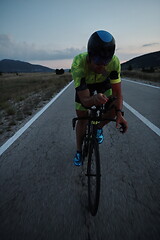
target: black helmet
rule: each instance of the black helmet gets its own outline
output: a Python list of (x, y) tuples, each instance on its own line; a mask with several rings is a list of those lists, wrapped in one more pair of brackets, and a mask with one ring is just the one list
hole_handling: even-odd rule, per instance
[(103, 30), (99, 30), (99, 31), (94, 32), (89, 39), (88, 44), (88, 49), (89, 59), (94, 61), (95, 64), (100, 64), (104, 65), (108, 64), (111, 60), (114, 54), (115, 50), (115, 40), (113, 36), (108, 32)]

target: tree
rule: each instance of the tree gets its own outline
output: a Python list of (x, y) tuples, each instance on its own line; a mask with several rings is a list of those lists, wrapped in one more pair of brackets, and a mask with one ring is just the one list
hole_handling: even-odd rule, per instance
[(60, 69), (56, 69), (56, 74), (61, 75), (59, 74), (64, 74), (64, 69), (62, 68), (59, 70)]

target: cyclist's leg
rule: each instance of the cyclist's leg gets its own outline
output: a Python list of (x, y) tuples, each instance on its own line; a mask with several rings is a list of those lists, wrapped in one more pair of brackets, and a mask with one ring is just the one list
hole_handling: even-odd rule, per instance
[[(77, 121), (76, 130), (76, 137), (77, 151), (81, 152), (82, 151), (82, 147), (83, 139), (85, 135), (86, 126), (87, 124), (87, 120), (79, 120)], [(88, 115), (88, 111), (78, 110), (76, 110), (77, 117), (87, 117)]]

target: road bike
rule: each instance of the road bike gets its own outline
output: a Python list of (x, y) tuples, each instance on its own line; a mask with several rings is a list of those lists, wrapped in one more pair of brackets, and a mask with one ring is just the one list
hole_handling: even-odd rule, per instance
[(97, 212), (99, 204), (100, 194), (101, 171), (100, 160), (99, 144), (96, 135), (97, 135), (97, 131), (98, 125), (101, 121), (116, 121), (116, 119), (110, 118), (105, 118), (104, 119), (103, 114), (110, 110), (114, 107), (114, 104), (113, 104), (116, 99), (115, 97), (110, 97), (108, 102), (104, 105), (98, 106), (99, 107), (94, 106), (90, 108), (89, 109), (89, 113), (87, 117), (81, 117), (73, 118), (72, 121), (72, 125), (74, 130), (76, 123), (77, 120), (87, 120), (87, 124), (86, 131), (83, 142), (82, 153), (82, 158), (84, 162), (85, 158), (89, 159), (88, 160), (87, 165), (87, 171), (85, 175), (88, 177), (88, 200), (89, 210), (93, 217), (94, 216), (95, 216)]

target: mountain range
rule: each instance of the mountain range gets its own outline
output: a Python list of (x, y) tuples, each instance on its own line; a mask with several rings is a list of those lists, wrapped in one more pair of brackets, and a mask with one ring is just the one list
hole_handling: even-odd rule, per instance
[(132, 59), (126, 62), (121, 64), (122, 71), (123, 70), (125, 70), (129, 68), (130, 66), (133, 69), (152, 68), (150, 67), (155, 68), (160, 68), (160, 51), (156, 51), (158, 52), (154, 52), (139, 56)]
[(0, 72), (7, 73), (17, 72), (18, 73), (22, 72), (26, 73), (43, 72), (53, 72), (56, 70), (43, 66), (39, 65), (31, 64), (27, 62), (20, 61), (7, 59), (5, 59), (0, 61)]
[[(19, 73), (22, 72), (26, 73), (42, 72), (55, 72), (55, 70), (41, 65), (29, 64), (31, 63), (21, 61), (6, 59), (0, 61), (0, 72), (9, 73), (15, 72)], [(160, 68), (160, 51), (156, 51), (158, 52), (154, 52), (139, 56), (132, 59), (126, 62), (121, 64), (122, 71), (123, 70), (129, 69), (130, 66), (133, 69), (148, 68), (152, 67), (153, 68)]]

